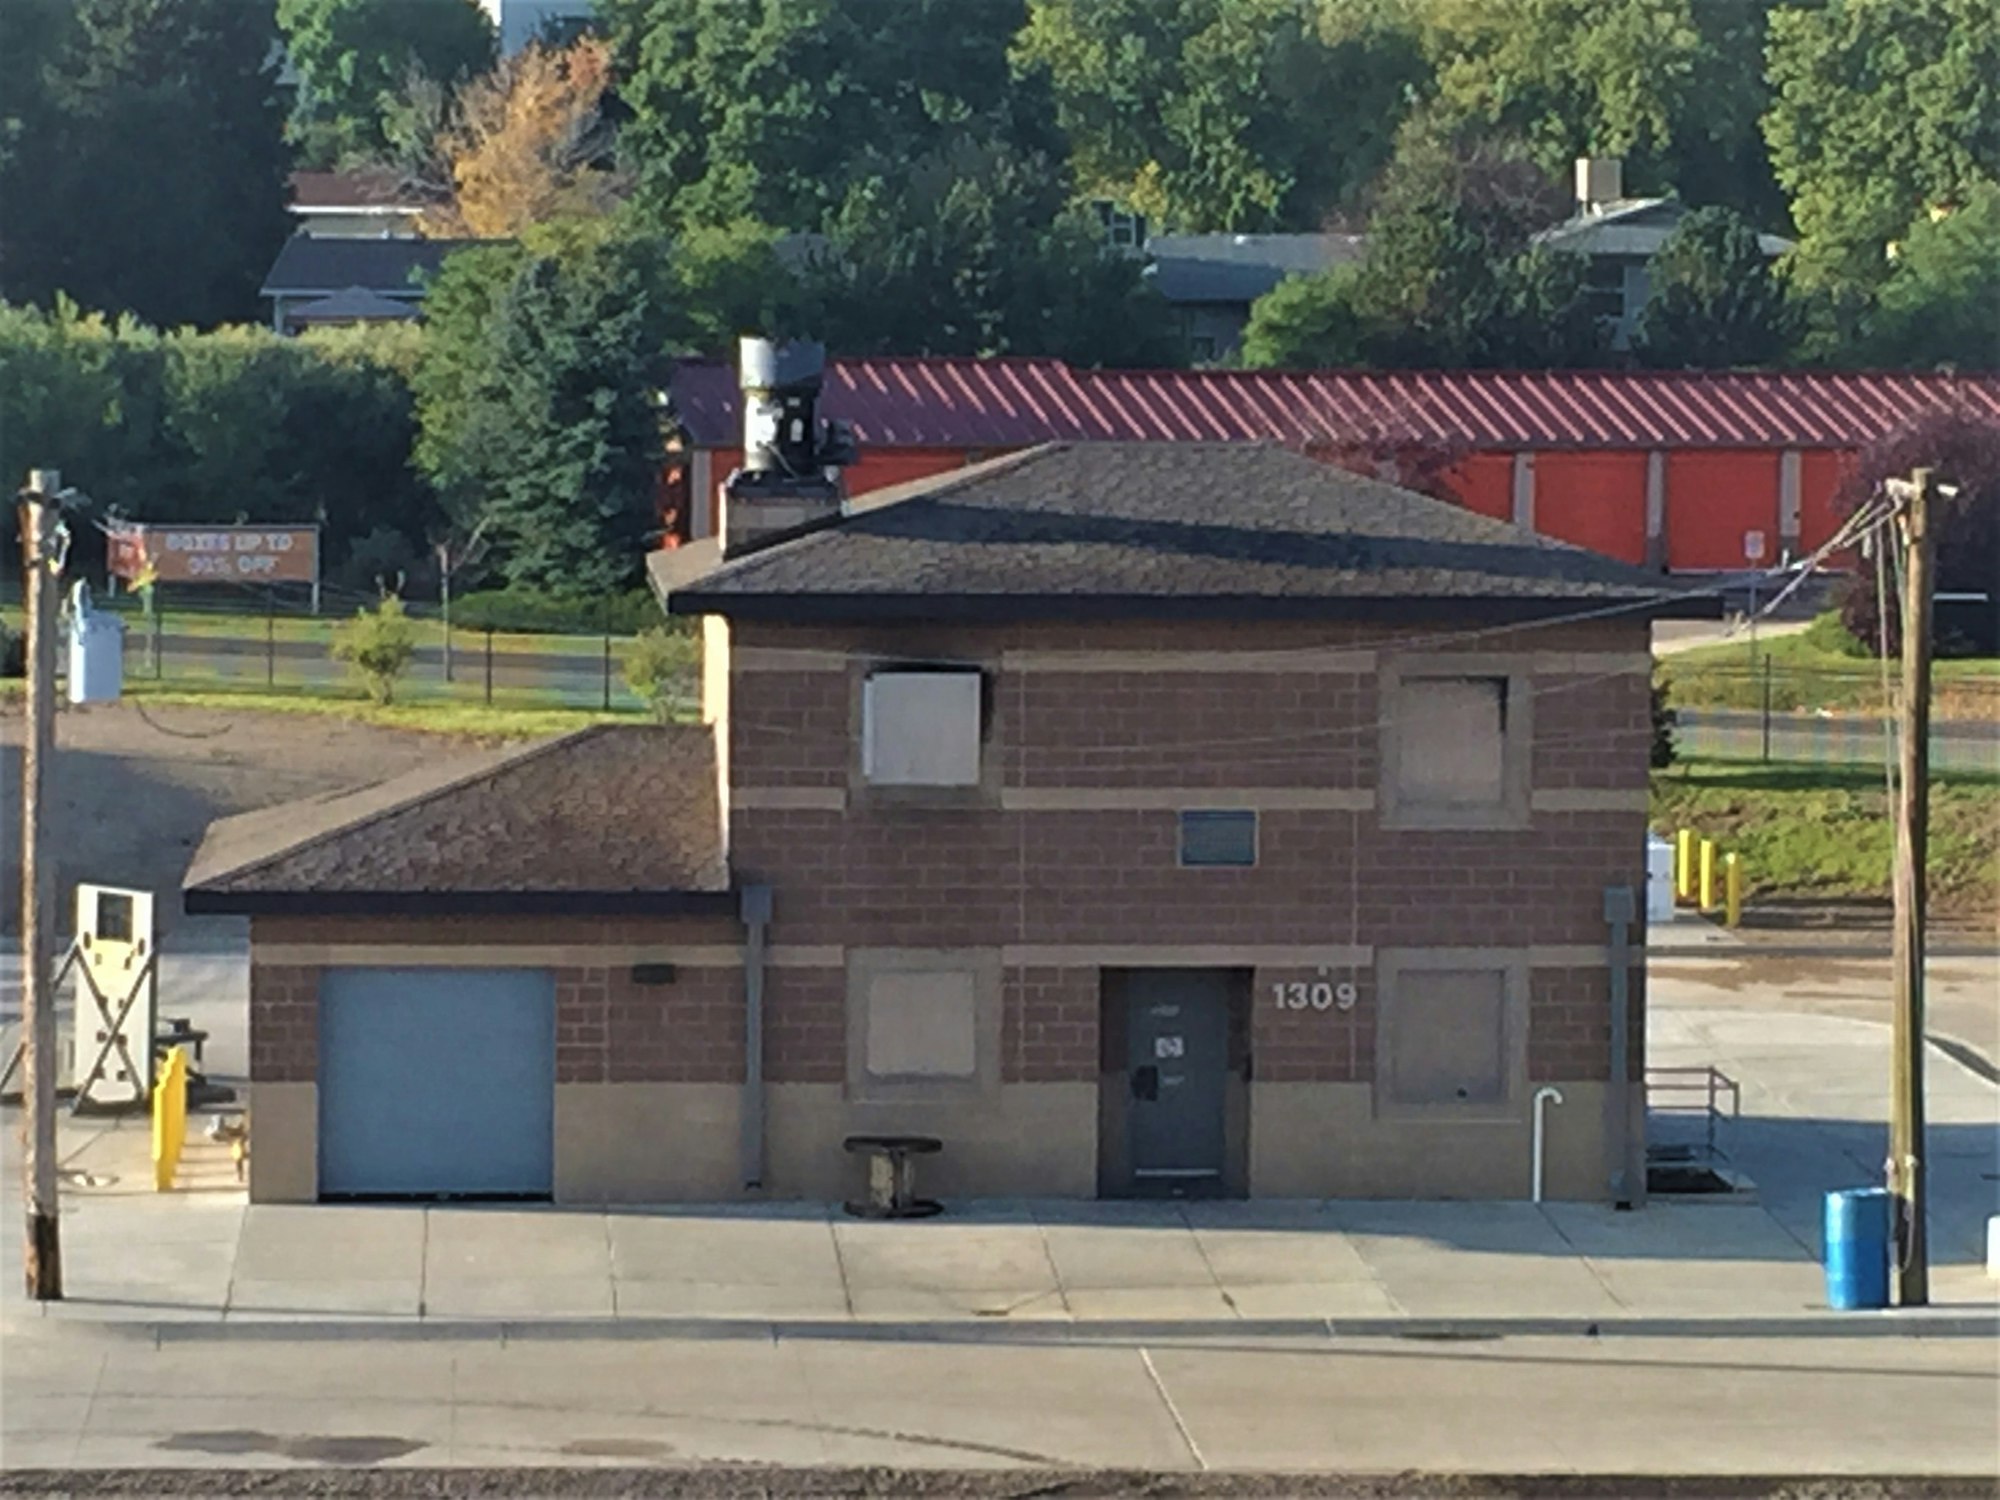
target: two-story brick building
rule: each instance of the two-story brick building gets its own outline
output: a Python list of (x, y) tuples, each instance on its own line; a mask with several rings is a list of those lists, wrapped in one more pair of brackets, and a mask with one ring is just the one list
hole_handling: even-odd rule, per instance
[(1636, 1193), (1642, 1119), (1642, 940), (1619, 895), (1642, 885), (1649, 741), (1649, 618), (1713, 610), (1637, 569), (1268, 445), (1112, 443), (1044, 446), (838, 506), (726, 517), (722, 539), (658, 557), (670, 611), (703, 621), (705, 726), (597, 729), (460, 771), (216, 825), (189, 879), (188, 908), (252, 916), (253, 1197), (509, 1192), (575, 1202), (839, 1195), (852, 1168), (841, 1141), (857, 1130), (920, 1131), (945, 1142), (927, 1180), (943, 1195), (1527, 1196), (1533, 1097), (1548, 1086), (1548, 1192), (1578, 1199)]

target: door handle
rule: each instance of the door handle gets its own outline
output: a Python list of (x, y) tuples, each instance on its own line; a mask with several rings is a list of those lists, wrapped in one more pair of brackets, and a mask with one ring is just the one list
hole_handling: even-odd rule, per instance
[(1157, 1101), (1159, 1097), (1159, 1068), (1154, 1065), (1143, 1065), (1134, 1069), (1131, 1075), (1131, 1090), (1133, 1099), (1144, 1101)]

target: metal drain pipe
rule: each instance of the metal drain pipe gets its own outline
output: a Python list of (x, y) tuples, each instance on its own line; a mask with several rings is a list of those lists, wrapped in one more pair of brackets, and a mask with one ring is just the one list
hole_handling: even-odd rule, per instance
[(740, 917), (745, 929), (744, 964), (745, 988), (745, 1038), (744, 1083), (741, 1102), (740, 1168), (745, 1191), (763, 1188), (765, 1153), (764, 1031), (763, 1016), (767, 950), (767, 931), (772, 911), (772, 891), (768, 885), (749, 885), (740, 890)]
[(1564, 1102), (1561, 1090), (1553, 1086), (1544, 1086), (1537, 1091), (1533, 1098), (1532, 1145), (1531, 1151), (1532, 1201), (1538, 1205), (1544, 1198), (1546, 1111), (1545, 1106), (1550, 1103), (1560, 1105)]
[(1631, 1209), (1643, 1191), (1643, 1171), (1634, 1179), (1630, 1063), (1631, 1037), (1631, 927), (1637, 917), (1637, 899), (1631, 887), (1611, 886), (1604, 889), (1604, 917), (1609, 927), (1610, 1056), (1605, 1097), (1605, 1137), (1609, 1166), (1609, 1194), (1615, 1209)]

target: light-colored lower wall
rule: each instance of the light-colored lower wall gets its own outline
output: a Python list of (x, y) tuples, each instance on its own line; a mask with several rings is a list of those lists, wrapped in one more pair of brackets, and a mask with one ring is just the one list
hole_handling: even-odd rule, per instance
[(919, 1189), (927, 1195), (954, 1197), (1091, 1197), (1096, 1193), (1098, 1092), (1094, 1083), (1009, 1083), (995, 1093), (965, 1100), (875, 1104), (849, 1100), (840, 1084), (771, 1085), (767, 1094), (767, 1181), (770, 1197), (826, 1199), (854, 1196), (862, 1168), (841, 1148), (844, 1137), (858, 1133), (901, 1133), (937, 1136), (944, 1150), (918, 1164)]
[(248, 1167), (248, 1194), (251, 1202), (291, 1203), (317, 1200), (317, 1138), (318, 1116), (317, 1084), (300, 1082), (254, 1082), (249, 1086), (250, 1152)]
[(738, 1156), (741, 1086), (733, 1083), (568, 1083), (556, 1085), (554, 1105), (554, 1201), (575, 1205), (715, 1200), (737, 1197), (741, 1187)]
[[(1098, 1191), (1098, 1087), (1080, 1083), (1011, 1084), (972, 1100), (879, 1104), (849, 1100), (840, 1085), (777, 1084), (767, 1088), (767, 1193), (774, 1198), (835, 1199), (853, 1195), (861, 1169), (841, 1146), (850, 1133), (887, 1132), (937, 1135), (945, 1150), (919, 1164), (921, 1189), (938, 1197), (1094, 1197)], [(1249, 1089), (1249, 1194), (1254, 1197), (1524, 1199), (1531, 1194), (1531, 1130), (1525, 1106), (1516, 1120), (1467, 1122), (1375, 1118), (1370, 1084), (1259, 1082)], [(739, 1084), (559, 1084), (555, 1100), (555, 1199), (567, 1204), (717, 1201), (739, 1197)], [(253, 1083), (249, 1196), (253, 1203), (311, 1202), (317, 1197), (317, 1087), (311, 1083)], [(1607, 1196), (1603, 1083), (1561, 1082), (1564, 1103), (1548, 1108), (1546, 1191), (1552, 1199), (1601, 1200)], [(1642, 1107), (1634, 1090), (1634, 1131), (1643, 1130)]]
[[(1417, 1198), (1430, 1199), (1527, 1199), (1532, 1192), (1532, 1135), (1526, 1098), (1515, 1119), (1463, 1121), (1375, 1117), (1371, 1083), (1257, 1083), (1252, 1090), (1250, 1193), (1254, 1197)], [(1602, 1200), (1609, 1196), (1602, 1082), (1558, 1082), (1564, 1103), (1547, 1105), (1545, 1194), (1553, 1199)], [(1636, 1100), (1634, 1129), (1643, 1128)]]

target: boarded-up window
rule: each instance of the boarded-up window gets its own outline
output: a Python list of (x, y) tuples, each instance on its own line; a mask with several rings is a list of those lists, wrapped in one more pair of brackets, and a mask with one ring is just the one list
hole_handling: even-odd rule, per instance
[(1505, 1100), (1508, 1080), (1507, 975), (1501, 969), (1404, 969), (1397, 975), (1387, 1009), (1386, 1093), (1395, 1104), (1428, 1106), (1495, 1104)]
[(867, 981), (865, 1032), (865, 1064), (868, 1075), (878, 1079), (971, 1078), (977, 1071), (977, 1005), (975, 975), (969, 970), (892, 970), (874, 973)]
[(863, 700), (863, 769), (870, 784), (893, 786), (976, 786), (980, 775), (982, 679), (977, 671), (878, 671), (865, 681)]
[(1505, 796), (1505, 727), (1507, 684), (1503, 678), (1416, 678), (1403, 681), (1397, 700), (1398, 763), (1394, 771), (1399, 799), (1404, 805), (1460, 808), (1500, 806)]

